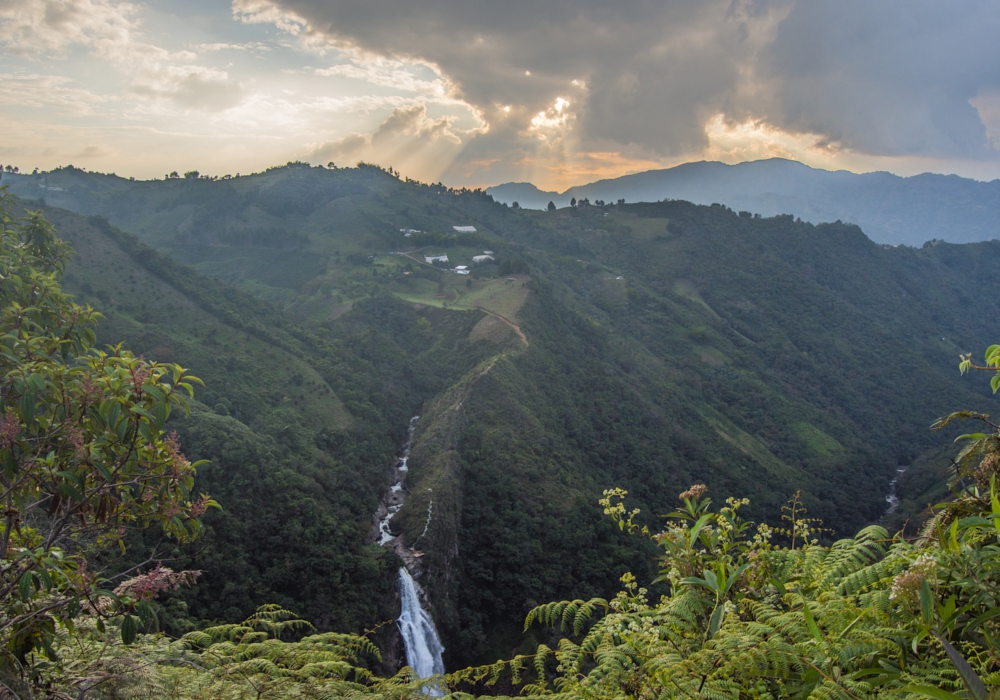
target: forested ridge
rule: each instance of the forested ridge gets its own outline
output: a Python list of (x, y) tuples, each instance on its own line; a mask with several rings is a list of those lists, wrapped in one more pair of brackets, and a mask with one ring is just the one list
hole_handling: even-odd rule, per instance
[[(134, 354), (187, 367), (202, 379), (188, 415), (169, 421), (190, 460), (206, 459), (194, 485), (223, 505), (204, 514), (204, 534), (191, 543), (168, 542), (156, 528), (129, 533), (127, 555), (100, 555), (112, 569), (151, 559), (203, 571), (197, 586), (171, 592), (156, 607), (160, 625), (173, 635), (248, 618), (262, 604), (275, 603), (327, 631), (361, 633), (394, 616), (395, 555), (373, 544), (372, 521), (410, 417), (419, 413), (406, 505), (392, 524), (404, 543), (420, 542), (422, 575), (448, 650), (449, 669), (532, 650), (552, 635), (520, 624), (535, 606), (561, 597), (610, 600), (628, 570), (645, 586), (656, 577), (656, 538), (628, 537), (597, 504), (603, 489), (620, 485), (641, 511), (636, 522), (654, 532), (690, 483), (706, 483), (713, 493), (750, 497), (742, 511), (756, 522), (780, 523), (782, 504), (794, 494), (834, 532), (817, 535), (826, 543), (876, 521), (895, 527), (911, 516), (915, 524), (943, 488), (954, 429), (928, 431), (931, 421), (961, 406), (989, 412), (994, 401), (985, 387), (958, 376), (957, 354), (986, 347), (991, 339), (999, 244), (932, 244), (920, 249), (875, 245), (854, 225), (804, 223), (676, 202), (526, 212), (501, 206), (482, 193), (405, 182), (372, 166), (332, 171), (295, 165), (232, 181), (135, 182), (73, 171), (48, 175), (67, 178), (64, 200), (91, 218), (46, 206), (43, 212), (79, 253), (66, 267), (64, 286), (105, 315), (96, 330), (99, 344), (123, 342)], [(364, 662), (380, 674), (397, 666), (389, 628), (374, 633), (388, 658)], [(902, 507), (883, 522), (890, 481), (908, 466), (897, 485)], [(423, 260), (432, 251), (472, 269), (463, 276)], [(656, 582), (652, 596), (679, 593), (681, 581)], [(716, 607), (691, 611), (691, 625), (714, 620)], [(475, 225), (475, 234), (453, 232), (456, 225)]]
[(815, 224), (839, 219), (860, 225), (871, 238), (879, 243), (921, 245), (927, 240), (945, 240), (956, 244), (988, 240), (997, 237), (1000, 183), (926, 172), (904, 178), (886, 171), (863, 173), (817, 169), (793, 160), (771, 158), (734, 164), (704, 161), (688, 163), (663, 170), (652, 170), (575, 186), (561, 193), (541, 191), (529, 183), (507, 183), (486, 189), (499, 201), (542, 210), (550, 200), (564, 208), (573, 200), (647, 202), (680, 199), (706, 205), (716, 202), (768, 216), (789, 213)]

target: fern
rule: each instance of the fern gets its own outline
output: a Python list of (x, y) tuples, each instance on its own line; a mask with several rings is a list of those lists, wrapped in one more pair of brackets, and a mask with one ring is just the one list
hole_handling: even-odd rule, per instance
[(609, 606), (606, 600), (599, 598), (594, 598), (588, 601), (579, 600), (555, 602), (538, 606), (530, 611), (526, 618), (524, 626), (526, 632), (535, 621), (553, 627), (558, 623), (561, 632), (571, 627), (574, 635), (579, 635), (584, 625), (591, 619), (597, 610), (607, 611)]

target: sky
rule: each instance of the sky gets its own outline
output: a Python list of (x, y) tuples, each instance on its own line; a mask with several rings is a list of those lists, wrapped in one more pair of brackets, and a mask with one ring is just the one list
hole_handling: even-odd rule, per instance
[(520, 180), (553, 189), (696, 160), (743, 161), (771, 157), (793, 158), (818, 168), (869, 171), (954, 173), (982, 180), (1000, 179), (1000, 4), (993, 0), (614, 0), (5, 0), (0, 0), (0, 164), (16, 164), (22, 172), (67, 165), (147, 179), (190, 170), (216, 175), (254, 172), (293, 160), (349, 166), (364, 159), (417, 179), (473, 187)]

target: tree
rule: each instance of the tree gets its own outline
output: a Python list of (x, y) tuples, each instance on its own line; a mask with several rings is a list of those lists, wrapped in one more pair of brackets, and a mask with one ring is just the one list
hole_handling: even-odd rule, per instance
[(556, 207), (553, 201), (550, 201), (547, 207), (548, 211), (555, 211)]
[(577, 205), (577, 201), (574, 196), (574, 198), (571, 198), (571, 202), (570, 203), (571, 207), (575, 207)]
[(198, 170), (194, 170), (185, 172), (183, 177), (186, 179), (198, 179), (200, 174)]
[[(520, 208), (520, 204), (516, 201), (512, 203), (511, 208), (516, 210)], [(552, 205), (552, 209), (555, 209), (554, 204), (550, 202), (550, 205)]]
[(0, 485), (0, 675), (30, 675), (38, 651), (56, 659), (50, 645), (59, 627), (72, 629), (74, 619), (86, 611), (100, 619), (114, 618), (126, 643), (136, 634), (135, 612), (147, 620), (152, 610), (137, 598), (103, 590), (103, 576), (87, 562), (104, 547), (123, 544), (126, 529), (156, 524), (180, 542), (195, 538), (202, 528), (197, 517), (214, 504), (206, 494), (196, 498), (191, 492), (196, 467), (183, 456), (175, 434), (167, 434), (164, 424), (174, 407), (186, 410), (198, 379), (176, 364), (149, 362), (117, 346), (106, 351), (95, 350), (95, 324), (101, 316), (90, 307), (78, 305), (61, 290), (59, 280), (72, 251), (39, 212), (30, 211), (15, 219), (13, 199), (0, 187)]

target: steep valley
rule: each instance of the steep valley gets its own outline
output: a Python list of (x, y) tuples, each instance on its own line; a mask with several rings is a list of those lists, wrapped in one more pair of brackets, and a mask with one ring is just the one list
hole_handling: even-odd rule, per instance
[[(748, 496), (751, 516), (778, 523), (782, 504), (799, 489), (810, 512), (842, 535), (882, 518), (897, 469), (914, 465), (896, 485), (901, 502), (892, 522), (916, 518), (940, 484), (942, 452), (955, 433), (931, 433), (930, 422), (958, 407), (995, 411), (993, 396), (957, 372), (958, 352), (980, 352), (995, 339), (1000, 242), (916, 247), (876, 245), (856, 226), (737, 215), (725, 207), (673, 202), (533, 211), (508, 209), (482, 193), (402, 181), (372, 166), (332, 170), (292, 164), (235, 180), (132, 181), (70, 169), (16, 180), (13, 186), (27, 207), (43, 192), (46, 214), (80, 254), (66, 273), (66, 287), (104, 313), (99, 339), (189, 367), (206, 382), (191, 417), (173, 419), (188, 456), (212, 460), (198, 478), (225, 509), (208, 514), (209, 536), (191, 548), (166, 548), (152, 535), (140, 547), (205, 570), (201, 584), (167, 604), (167, 628), (181, 631), (200, 619), (235, 621), (261, 603), (280, 602), (325, 629), (362, 631), (395, 616), (396, 555), (374, 543), (371, 520), (394, 480), (393, 459), (417, 413), (403, 506), (390, 522), (402, 545), (419, 551), (419, 581), (429, 595), (450, 667), (505, 656), (523, 644), (523, 615), (542, 600), (612, 595), (626, 570), (647, 584), (655, 575), (652, 544), (622, 535), (596, 503), (604, 488), (623, 487), (650, 527), (693, 482), (707, 484), (714, 499)], [(426, 262), (430, 253), (448, 255), (447, 267)]]

